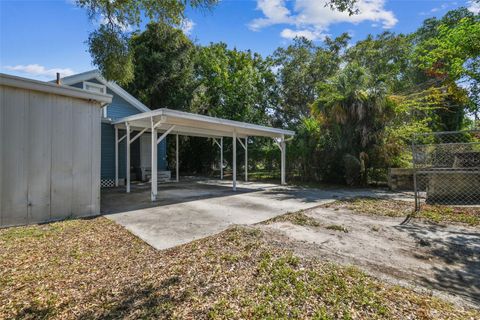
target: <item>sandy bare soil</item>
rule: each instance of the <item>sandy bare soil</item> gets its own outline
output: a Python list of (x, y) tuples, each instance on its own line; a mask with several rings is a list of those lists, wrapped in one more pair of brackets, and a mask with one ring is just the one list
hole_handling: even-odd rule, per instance
[[(341, 263), (354, 265), (375, 276), (393, 283), (409, 286), (420, 291), (428, 290), (434, 295), (441, 297), (462, 305), (480, 306), (480, 228), (457, 225), (447, 225), (431, 224), (414, 220), (402, 225), (403, 218), (360, 215), (344, 209), (337, 210), (319, 207), (303, 212), (318, 221), (319, 226), (305, 226), (294, 224), (288, 221), (276, 222), (257, 225), (267, 233), (273, 242), (283, 247), (287, 246), (297, 254), (305, 256), (313, 256)], [(340, 227), (344, 227), (343, 232)]]

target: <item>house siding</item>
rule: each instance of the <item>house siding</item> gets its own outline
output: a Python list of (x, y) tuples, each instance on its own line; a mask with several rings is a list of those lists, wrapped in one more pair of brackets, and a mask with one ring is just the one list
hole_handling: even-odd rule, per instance
[[(115, 179), (115, 131), (113, 126), (108, 123), (102, 123), (102, 135), (101, 144), (102, 150), (101, 155), (101, 179)], [(125, 179), (126, 167), (126, 150), (125, 139), (119, 143), (119, 179)], [(158, 170), (167, 170), (166, 151), (166, 142), (165, 140), (158, 144)], [(137, 144), (139, 141), (138, 139), (132, 144), (131, 153), (131, 160), (132, 166), (139, 166), (140, 150)], [(119, 138), (125, 135), (125, 130), (119, 130)], [(132, 132), (130, 136), (134, 136), (137, 132)]]
[[(102, 122), (101, 129), (101, 177), (103, 186), (112, 186), (115, 178), (115, 130), (113, 125), (106, 122)], [(107, 107), (107, 117), (113, 121), (125, 117), (141, 113), (139, 110), (107, 87), (107, 93), (113, 95), (112, 102)], [(126, 141), (122, 140), (119, 144), (119, 179), (125, 179), (126, 175)], [(166, 142), (162, 141), (158, 147), (158, 170), (167, 170), (166, 151)], [(139, 167), (140, 155), (139, 140), (136, 140), (131, 147), (131, 163), (133, 167)], [(83, 88), (83, 81), (70, 86), (79, 88)], [(101, 84), (97, 79), (93, 78), (85, 81)], [(125, 135), (125, 130), (119, 130), (119, 138)], [(132, 131), (131, 136), (133, 137), (136, 133)]]
[[(107, 117), (113, 120), (116, 120), (125, 117), (137, 114), (141, 112), (124, 99), (119, 96), (112, 91), (107, 87), (107, 94), (113, 95), (112, 103), (108, 105), (107, 110)], [(78, 88), (83, 88), (83, 81), (78, 83), (71, 85)], [(86, 81), (91, 83), (102, 84), (98, 80), (94, 79), (90, 79)]]

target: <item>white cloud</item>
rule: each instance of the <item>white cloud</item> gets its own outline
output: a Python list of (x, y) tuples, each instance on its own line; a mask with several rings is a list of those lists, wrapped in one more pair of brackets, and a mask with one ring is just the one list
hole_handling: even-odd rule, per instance
[(283, 30), (282, 30), (280, 34), (283, 38), (290, 39), (292, 39), (296, 37), (305, 37), (306, 39), (313, 40), (318, 39), (325, 36), (319, 32), (318, 32), (314, 30), (294, 30), (287, 28)]
[(294, 18), (290, 16), (290, 11), (286, 8), (284, 0), (257, 0), (257, 10), (262, 11), (265, 16), (265, 18), (254, 19), (248, 26), (253, 30), (258, 30), (264, 27), (276, 24), (282, 24), (280, 23), (290, 24), (294, 23)]
[(180, 25), (180, 29), (185, 33), (183, 34), (189, 35), (196, 24), (192, 20), (188, 19), (184, 19)]
[(289, 25), (295, 27), (295, 31), (288, 27), (281, 32), (281, 36), (288, 38), (295, 33), (306, 35), (313, 39), (318, 39), (322, 37), (332, 24), (341, 23), (346, 22), (356, 24), (366, 21), (371, 21), (380, 26), (386, 29), (393, 27), (398, 21), (393, 12), (389, 11), (384, 8), (385, 0), (359, 0), (357, 5), (359, 10), (358, 14), (349, 16), (347, 12), (341, 12), (333, 10), (326, 6), (324, 0), (295, 0), (292, 10), (288, 9), (284, 0), (258, 0), (257, 9), (263, 12), (264, 17), (253, 20), (248, 26), (253, 30), (258, 30), (264, 27), (275, 25)]
[(468, 3), (468, 10), (476, 14), (480, 14), (480, 3), (478, 2), (473, 1), (475, 0), (470, 0)]
[(75, 73), (72, 69), (68, 68), (51, 68), (49, 69), (41, 65), (37, 64), (31, 64), (27, 65), (23, 65), (7, 66), (2, 67), (7, 70), (28, 75), (36, 78), (41, 77), (54, 78), (57, 72), (61, 74), (62, 77), (69, 76)]

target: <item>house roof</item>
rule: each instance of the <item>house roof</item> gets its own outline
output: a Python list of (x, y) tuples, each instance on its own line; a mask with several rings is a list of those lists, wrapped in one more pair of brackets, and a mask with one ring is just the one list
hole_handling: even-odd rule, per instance
[(100, 73), (97, 69), (65, 77), (61, 79), (62, 84), (71, 85), (94, 78), (107, 87), (112, 91), (125, 100), (140, 111), (143, 112), (147, 112), (151, 111), (150, 109), (126, 91), (114, 82), (106, 80)]
[(294, 136), (295, 132), (293, 131), (258, 125), (249, 123), (230, 120), (202, 115), (178, 111), (164, 108), (148, 112), (134, 115), (119, 119), (113, 122), (118, 128), (125, 128), (127, 122), (132, 129), (146, 129), (148, 132), (153, 122), (156, 126), (157, 130), (161, 132), (169, 131), (173, 134), (204, 137), (232, 137), (234, 131), (238, 137), (261, 136), (276, 138), (281, 138), (287, 136)]
[(0, 73), (0, 85), (36, 91), (54, 94), (71, 97), (87, 100), (100, 102), (101, 106), (112, 102), (112, 95), (92, 92), (68, 86), (60, 85), (16, 76)]

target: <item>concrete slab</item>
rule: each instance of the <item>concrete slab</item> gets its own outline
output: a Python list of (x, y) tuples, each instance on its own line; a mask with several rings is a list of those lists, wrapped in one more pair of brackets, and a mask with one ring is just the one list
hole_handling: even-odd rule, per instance
[(150, 186), (146, 184), (133, 185), (131, 194), (126, 194), (123, 188), (110, 189), (102, 192), (102, 212), (108, 218), (118, 223), (157, 249), (164, 249), (172, 247), (221, 232), (234, 224), (254, 224), (285, 213), (313, 207), (339, 198), (355, 196), (392, 196), (388, 191), (355, 189), (351, 190), (339, 189), (322, 190), (310, 188), (288, 187), (265, 183), (239, 182), (237, 186), (237, 192), (232, 192), (230, 181), (204, 180), (195, 180), (176, 183), (159, 184), (159, 200), (154, 203), (150, 202)]

